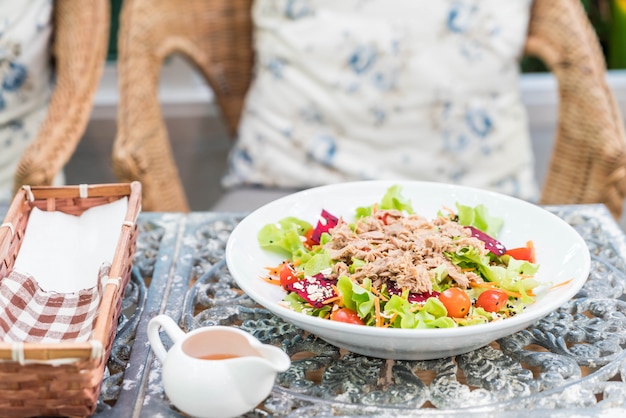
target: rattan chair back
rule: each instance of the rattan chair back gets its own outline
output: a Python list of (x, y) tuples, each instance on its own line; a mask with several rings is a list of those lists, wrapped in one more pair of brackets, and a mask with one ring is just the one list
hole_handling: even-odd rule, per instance
[(110, 23), (110, 0), (75, 1), (71, 0), (55, 0), (53, 4), (53, 53), (55, 76), (55, 84), (48, 108), (47, 115), (37, 135), (24, 152), (17, 166), (14, 183), (14, 192), (18, 191), (22, 185), (41, 186), (50, 186), (55, 177), (70, 160), (84, 133), (90, 118), (94, 99), (103, 71), (107, 53)]
[[(179, 176), (157, 96), (160, 69), (165, 58), (174, 53), (182, 53), (200, 70), (213, 90), (226, 127), (231, 135), (235, 135), (246, 93), (251, 81), (254, 57), (252, 39), (251, 0), (188, 0), (181, 2), (170, 0), (125, 0), (122, 12), (119, 37), (119, 77), (120, 99), (118, 111), (118, 132), (114, 142), (113, 157), (114, 171), (120, 181), (140, 180), (144, 186), (144, 210), (161, 211), (189, 211), (185, 190)], [(556, 137), (545, 182), (542, 188), (541, 204), (605, 203), (615, 217), (620, 217), (626, 190), (626, 143), (622, 119), (606, 80), (606, 68), (598, 40), (578, 0), (534, 0), (525, 52), (541, 59), (556, 76), (560, 103)]]

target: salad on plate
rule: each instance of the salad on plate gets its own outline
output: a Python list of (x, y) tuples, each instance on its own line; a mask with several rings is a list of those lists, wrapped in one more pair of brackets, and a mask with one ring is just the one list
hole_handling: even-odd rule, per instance
[(381, 200), (369, 206), (355, 208), (354, 220), (348, 220), (324, 210), (314, 222), (287, 216), (277, 222), (264, 225), (257, 236), (260, 246), (269, 251), (277, 252), (284, 256), (284, 262), (267, 268), (267, 275), (261, 278), (283, 288), (287, 294), (280, 303), (294, 311), (330, 320), (376, 327), (403, 328), (447, 328), (480, 324), (501, 320), (518, 314), (535, 301), (534, 289), (540, 284), (534, 277), (540, 266), (535, 261), (535, 251), (531, 238), (525, 246), (508, 249), (496, 239), (504, 220), (489, 215), (488, 208), (483, 205), (471, 207), (457, 202), (455, 208), (442, 207), (435, 219), (428, 219), (414, 212), (410, 201), (405, 198), (399, 184), (388, 188)]

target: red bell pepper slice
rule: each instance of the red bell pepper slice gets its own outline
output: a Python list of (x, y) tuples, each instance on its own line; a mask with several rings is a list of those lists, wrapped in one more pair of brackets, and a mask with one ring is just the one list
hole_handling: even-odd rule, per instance
[(528, 241), (526, 247), (520, 247), (509, 249), (504, 253), (510, 256), (517, 260), (523, 260), (527, 261), (531, 263), (535, 263), (535, 249), (532, 241)]

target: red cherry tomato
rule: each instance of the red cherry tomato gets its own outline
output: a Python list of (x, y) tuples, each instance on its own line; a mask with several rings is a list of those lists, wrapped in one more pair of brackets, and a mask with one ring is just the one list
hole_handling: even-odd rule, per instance
[(286, 262), (283, 266), (280, 271), (280, 284), (284, 289), (288, 285), (293, 283), (299, 280), (299, 279), (296, 275), (294, 270), (290, 264)]
[(471, 305), (471, 300), (465, 291), (456, 287), (451, 287), (439, 294), (438, 298), (446, 308), (449, 317), (458, 318), (465, 317), (469, 312)]
[(498, 289), (490, 289), (481, 293), (478, 298), (476, 302), (476, 306), (482, 308), (486, 311), (491, 312), (498, 312), (503, 309), (507, 305), (508, 297), (506, 293)]
[(330, 319), (335, 321), (349, 323), (351, 324), (364, 325), (364, 321), (358, 316), (357, 312), (347, 308), (340, 308), (335, 310), (331, 313)]

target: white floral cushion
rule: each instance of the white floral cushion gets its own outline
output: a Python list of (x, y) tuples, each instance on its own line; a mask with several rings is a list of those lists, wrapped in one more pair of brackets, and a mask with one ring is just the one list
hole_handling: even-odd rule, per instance
[(18, 162), (25, 148), (35, 136), (45, 116), (50, 95), (52, 79), (50, 42), (52, 29), (52, 0), (0, 0), (0, 200), (9, 200), (13, 182), (13, 175)]
[(256, 69), (255, 76), (247, 97), (235, 144), (229, 156), (229, 169), (221, 181), (226, 189), (249, 186), (284, 188), (302, 188), (343, 181), (374, 179), (406, 179), (448, 182), (485, 188), (532, 200), (538, 195), (526, 113), (520, 98), (518, 61), (526, 36), (531, 0), (367, 0), (256, 0), (253, 5)]

